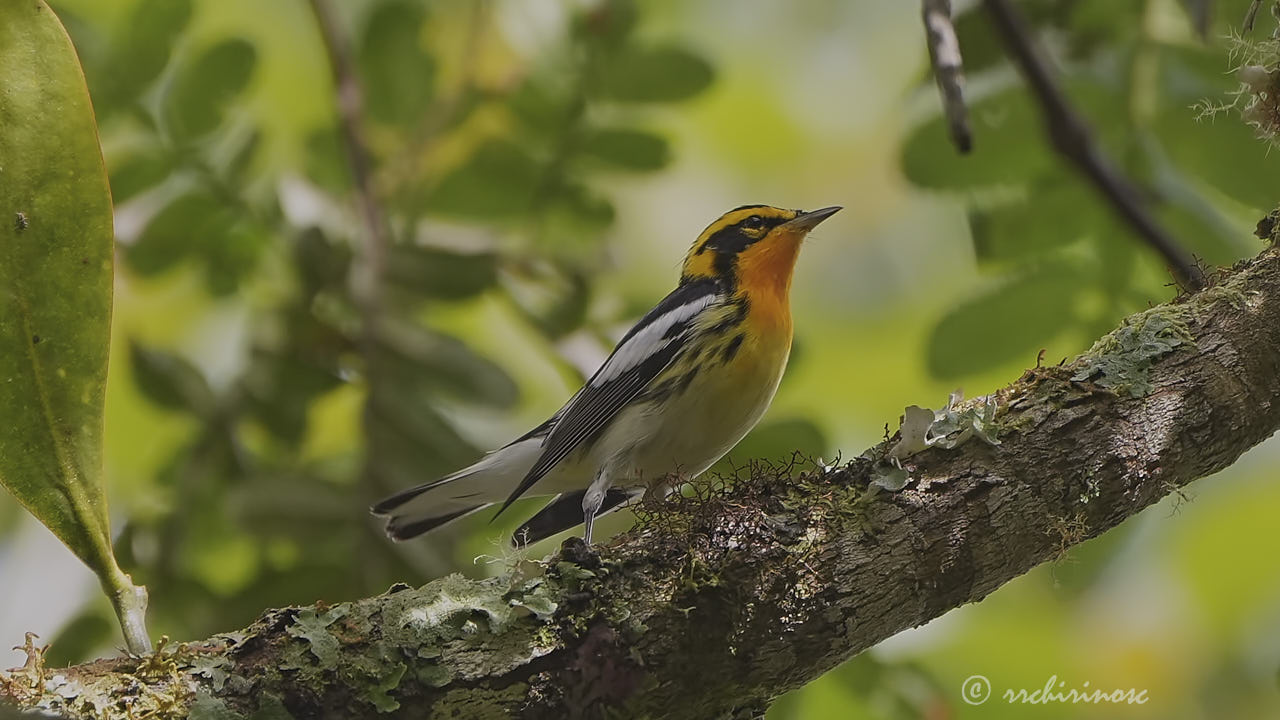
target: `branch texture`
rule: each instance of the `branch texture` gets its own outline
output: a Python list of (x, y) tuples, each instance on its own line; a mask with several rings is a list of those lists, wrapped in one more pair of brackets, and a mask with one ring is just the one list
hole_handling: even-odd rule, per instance
[(948, 450), (937, 445), (905, 456), (906, 487), (892, 493), (875, 482), (892, 474), (885, 453), (903, 456), (903, 438), (891, 438), (842, 468), (826, 470), (757, 467), (736, 483), (641, 509), (640, 523), (592, 556), (572, 541), (542, 564), (523, 562), (505, 576), (478, 581), (455, 576), (350, 603), (270, 610), (249, 628), (143, 658), (105, 660), (56, 671), (43, 669), (38, 657), (0, 683), (0, 697), (81, 717), (344, 718), (652, 717), (697, 719), (758, 717), (777, 695), (792, 690), (879, 641), (982, 597), (1067, 547), (1104, 532), (1186, 483), (1224, 468), (1280, 427), (1280, 254), (1271, 249), (1222, 277), (1206, 291), (1132, 316), (1088, 352), (1057, 367), (1035, 368), (993, 396), (998, 408), (983, 428), (998, 446), (973, 438)]

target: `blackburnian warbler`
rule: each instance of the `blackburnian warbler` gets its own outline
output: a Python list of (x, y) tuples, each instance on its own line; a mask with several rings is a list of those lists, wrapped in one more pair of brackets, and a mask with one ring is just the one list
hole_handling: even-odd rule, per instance
[(768, 408), (786, 366), (793, 337), (788, 294), (799, 247), (810, 230), (840, 209), (834, 206), (810, 212), (746, 205), (726, 213), (701, 233), (687, 254), (678, 286), (627, 333), (591, 379), (549, 420), (467, 468), (387, 498), (372, 508), (374, 514), (387, 517), (386, 532), (395, 541), (411, 538), (499, 502), (501, 512), (525, 493), (556, 496), (516, 532), (516, 543), (532, 543), (583, 522), (585, 540), (590, 545), (594, 518), (646, 493), (660, 497), (709, 468), (743, 438)]

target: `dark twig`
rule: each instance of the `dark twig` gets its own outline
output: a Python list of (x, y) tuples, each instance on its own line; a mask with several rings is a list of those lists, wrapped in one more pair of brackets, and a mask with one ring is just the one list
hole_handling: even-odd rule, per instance
[(1083, 173), (1113, 208), (1138, 234), (1149, 245), (1163, 256), (1181, 286), (1194, 291), (1204, 287), (1204, 275), (1190, 257), (1161, 227), (1147, 208), (1137, 187), (1113, 166), (1093, 141), (1089, 127), (1075, 111), (1054, 79), (1052, 70), (1034, 42), (1024, 19), (1006, 0), (984, 0), (984, 4), (991, 16), (1006, 46), (1038, 100), (1053, 147)]
[(1190, 8), (1192, 22), (1195, 29), (1201, 40), (1207, 40), (1209, 35), (1213, 12), (1213, 0), (1188, 0)]
[(360, 260), (352, 280), (353, 292), (368, 333), (372, 331), (381, 306), (379, 287), (385, 264), (389, 238), (384, 217), (378, 205), (373, 187), (371, 165), (363, 128), (363, 93), (355, 73), (350, 53), (327, 0), (309, 0), (326, 49), (335, 88), (338, 118), (344, 149), (355, 187), (357, 203), (364, 227), (365, 237), (360, 249)]
[[(362, 415), (366, 436), (370, 433), (375, 393), (371, 379), (379, 376), (375, 368), (380, 357), (379, 342), (382, 332), (382, 284), (390, 243), (389, 229), (374, 190), (370, 155), (364, 132), (363, 111), (363, 94), (349, 49), (327, 0), (309, 0), (327, 54), (336, 94), (336, 106), (343, 147), (354, 185), (357, 204), (364, 228), (364, 239), (358, 246), (350, 277), (352, 298), (360, 319), (359, 345), (369, 388)], [(372, 498), (386, 490), (376, 487), (375, 455), (367, 452), (359, 479)], [(359, 536), (364, 546), (379, 549), (385, 545), (372, 531)], [(375, 551), (364, 553), (368, 559), (362, 567), (367, 578), (373, 576)]]
[(1263, 0), (1253, 0), (1248, 9), (1244, 20), (1242, 29), (1244, 33), (1250, 32), (1254, 27), (1257, 15), (1261, 7)]
[(932, 66), (952, 140), (960, 153), (968, 153), (972, 147), (972, 136), (963, 92), (964, 80), (962, 55), (951, 16), (951, 0), (922, 0), (922, 14)]

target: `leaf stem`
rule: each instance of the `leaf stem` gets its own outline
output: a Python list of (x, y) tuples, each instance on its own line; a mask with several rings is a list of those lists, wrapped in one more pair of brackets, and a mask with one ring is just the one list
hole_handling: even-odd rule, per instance
[(130, 576), (123, 572), (113, 560), (110, 571), (100, 577), (102, 585), (111, 602), (119, 621), (128, 651), (136, 656), (151, 653), (152, 647), (146, 625), (146, 614), (148, 603), (148, 593), (144, 586), (134, 585)]

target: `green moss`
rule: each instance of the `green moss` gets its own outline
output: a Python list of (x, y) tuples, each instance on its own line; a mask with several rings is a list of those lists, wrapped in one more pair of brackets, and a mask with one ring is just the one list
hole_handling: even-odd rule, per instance
[(295, 720), (294, 716), (288, 711), (283, 702), (278, 696), (270, 694), (259, 697), (259, 707), (253, 714), (250, 720)]
[(1155, 360), (1186, 344), (1194, 344), (1194, 339), (1183, 317), (1187, 311), (1185, 305), (1167, 305), (1157, 307), (1126, 319), (1123, 325), (1097, 341), (1089, 351), (1080, 357), (1076, 372), (1070, 380), (1077, 382), (1091, 381), (1120, 395), (1137, 398), (1150, 393), (1152, 389), (1149, 377), (1150, 369)]
[(364, 697), (381, 713), (392, 712), (400, 708), (400, 703), (394, 698), (390, 696), (389, 692), (397, 688), (407, 669), (405, 663), (399, 662), (393, 665), (390, 672), (383, 677), (375, 684), (370, 686)]
[[(340, 642), (328, 628), (335, 622), (346, 615), (351, 608), (346, 604), (336, 606), (322, 613), (317, 613), (315, 608), (305, 608), (299, 611), (293, 624), (288, 627), (287, 631), (290, 636), (306, 640), (309, 644), (310, 653), (318, 660), (321, 669), (335, 668), (340, 659)], [(308, 666), (295, 661), (286, 666), (301, 669)]]
[(447, 686), (452, 680), (452, 675), (448, 668), (437, 664), (430, 664), (426, 665), (420, 665), (415, 672), (415, 677), (422, 683), (427, 686), (437, 688)]
[(200, 692), (188, 708), (188, 716), (190, 720), (246, 720), (245, 716), (228, 707), (223, 701), (207, 693)]
[(212, 686), (215, 692), (221, 691), (226, 683), (234, 666), (231, 660), (223, 655), (210, 655), (197, 656), (190, 665), (187, 671), (190, 675), (206, 678)]
[(1234, 283), (1228, 283), (1207, 288), (1195, 296), (1206, 305), (1218, 302), (1226, 302), (1236, 309), (1243, 309), (1246, 304), (1246, 294)]
[(454, 690), (446, 694), (442, 700), (433, 707), (433, 717), (450, 718), (454, 720), (494, 720), (494, 707), (516, 707), (524, 702), (529, 688), (526, 683), (517, 682), (500, 689), (471, 688)]

